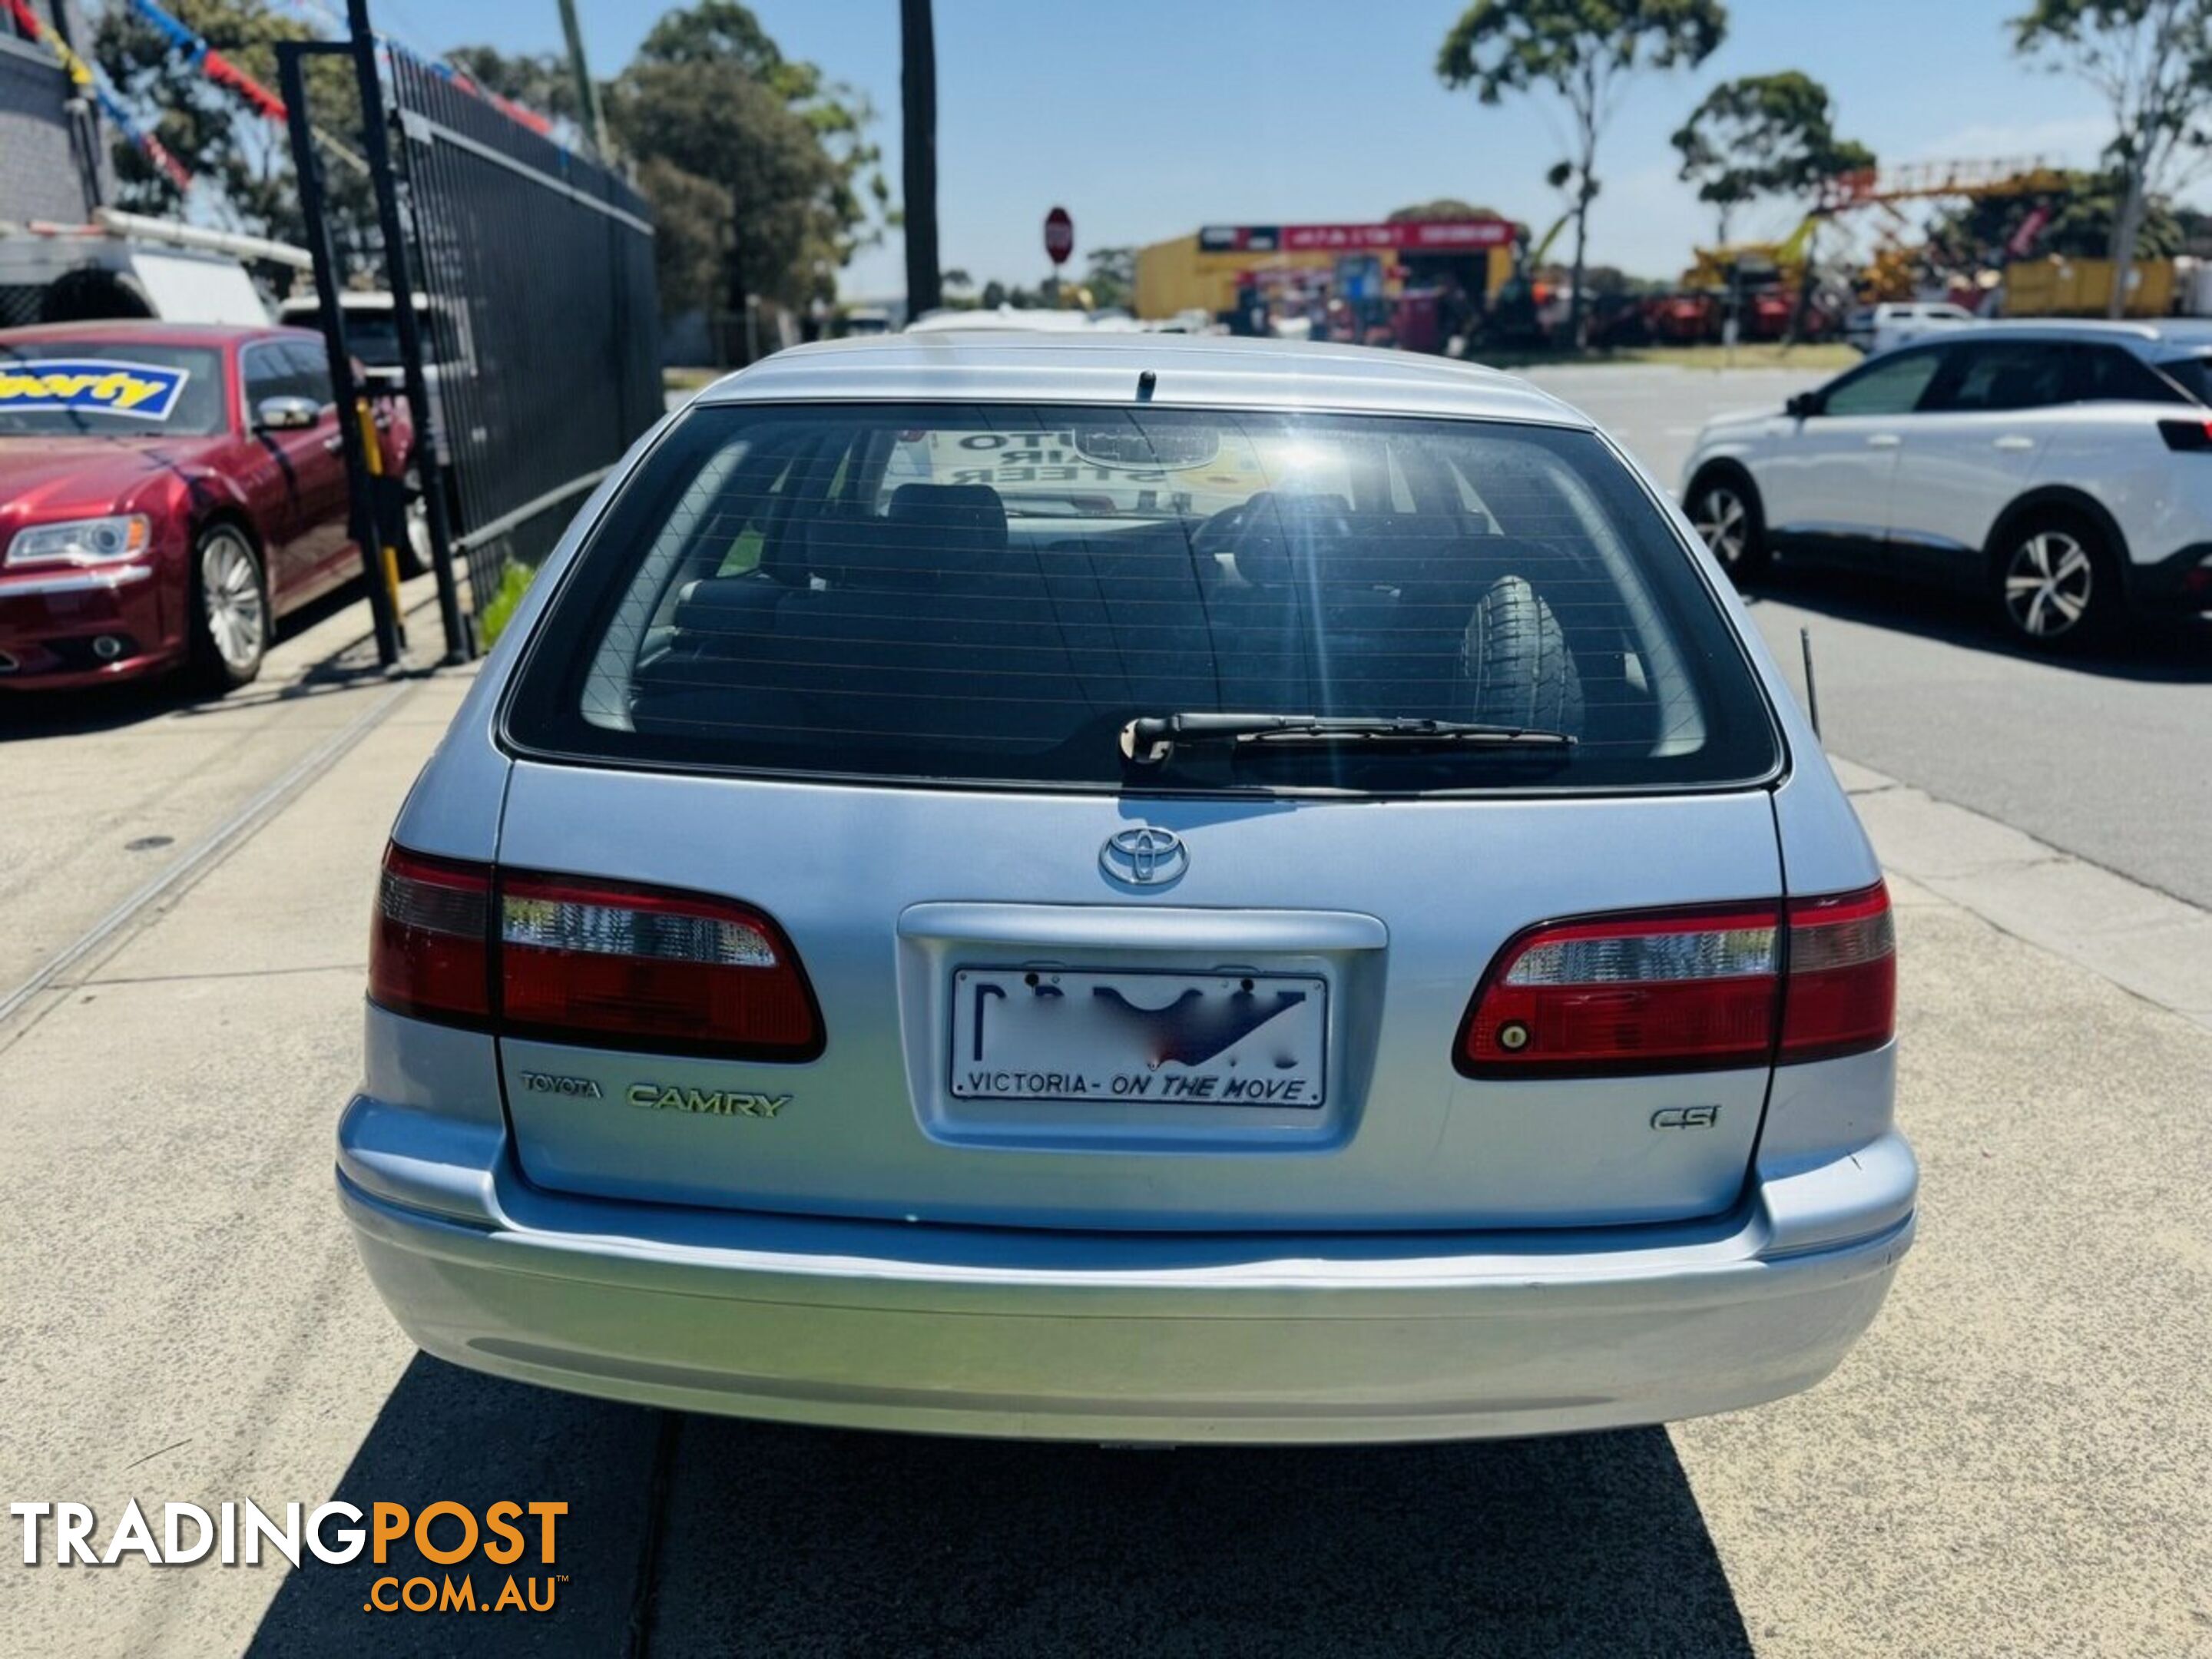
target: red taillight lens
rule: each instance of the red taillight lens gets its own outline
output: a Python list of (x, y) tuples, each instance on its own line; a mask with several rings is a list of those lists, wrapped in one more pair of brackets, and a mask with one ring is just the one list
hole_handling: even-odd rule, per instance
[(386, 851), (370, 945), (369, 994), (371, 1000), (395, 1012), (452, 1023), (482, 1024), (489, 1015), (490, 871), (483, 866), (417, 855), (395, 845)]
[(756, 909), (715, 897), (571, 878), (496, 871), (483, 865), (427, 857), (393, 845), (386, 848), (372, 939), (368, 996), (374, 1003), (404, 1015), (550, 1041), (671, 1054), (799, 1060), (817, 1056), (824, 1043), (817, 1005), (797, 957), (776, 923)]
[(1792, 902), (1784, 908), (1768, 902), (1579, 920), (1530, 929), (1507, 945), (1483, 978), (1462, 1024), (1455, 1059), (1462, 1074), (1489, 1079), (1707, 1071), (1833, 1057), (1878, 1047), (1890, 1039), (1893, 1023), (1894, 963), (1887, 891), (1879, 884), (1858, 893)]
[(1787, 982), (1778, 1060), (1781, 1064), (1835, 1057), (1881, 1047), (1893, 1035), (1896, 980), (1893, 915), (1885, 885), (1878, 884), (1859, 892), (1790, 902)]
[(1621, 1072), (1703, 1070), (1765, 1063), (1771, 1052), (1778, 994), (1778, 907), (1770, 904), (1585, 920), (1532, 929), (1508, 945), (1486, 977), (1464, 1023), (1459, 1048), (1460, 1070), (1473, 1076), (1595, 1075)]
[(823, 1035), (811, 989), (787, 940), (772, 919), (744, 906), (712, 897), (561, 877), (502, 872), (498, 884), (500, 1024), (502, 1033), (595, 1046), (759, 1059), (805, 1060), (821, 1052)]

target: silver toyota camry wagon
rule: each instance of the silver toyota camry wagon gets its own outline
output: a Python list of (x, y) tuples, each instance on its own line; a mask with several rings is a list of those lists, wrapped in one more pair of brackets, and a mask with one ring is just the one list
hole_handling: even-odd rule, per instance
[(339, 1127), (338, 1191), (374, 1284), (421, 1347), (469, 1368), (614, 1399), (824, 1425), (1119, 1442), (1413, 1441), (1639, 1425), (1767, 1401), (1821, 1379), (1875, 1316), (1914, 1230), (1916, 1163), (1893, 1123), (1894, 957), (1878, 864), (1777, 668), (1682, 515), (1587, 417), (1508, 376), (1412, 356), (1209, 339), (948, 333), (788, 350), (712, 387), (638, 443), (554, 551), (398, 819), (375, 901), (363, 1083)]

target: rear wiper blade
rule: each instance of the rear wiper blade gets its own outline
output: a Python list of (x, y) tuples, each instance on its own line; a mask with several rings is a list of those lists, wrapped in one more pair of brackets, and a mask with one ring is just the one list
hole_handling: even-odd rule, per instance
[(1538, 728), (1413, 717), (1376, 717), (1196, 712), (1134, 718), (1123, 726), (1120, 743), (1124, 756), (1140, 765), (1165, 762), (1178, 745), (1257, 744), (1271, 747), (1367, 743), (1557, 751), (1572, 749), (1578, 740), (1571, 734)]

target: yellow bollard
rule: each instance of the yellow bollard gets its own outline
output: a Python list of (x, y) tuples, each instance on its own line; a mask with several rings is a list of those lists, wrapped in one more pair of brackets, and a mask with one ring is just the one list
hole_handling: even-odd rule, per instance
[[(372, 478), (385, 476), (380, 435), (368, 398), (357, 398), (356, 410), (367, 469)], [(404, 649), (405, 642), (405, 628), (400, 605), (400, 578), (396, 549), (387, 543), (380, 545), (380, 567), (390, 601), (394, 623)]]

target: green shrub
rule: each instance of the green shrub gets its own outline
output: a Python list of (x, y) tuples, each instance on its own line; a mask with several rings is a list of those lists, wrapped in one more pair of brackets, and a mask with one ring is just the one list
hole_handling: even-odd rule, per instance
[(498, 586), (485, 608), (480, 622), (483, 645), (488, 649), (500, 638), (536, 574), (534, 568), (511, 562), (504, 567)]

